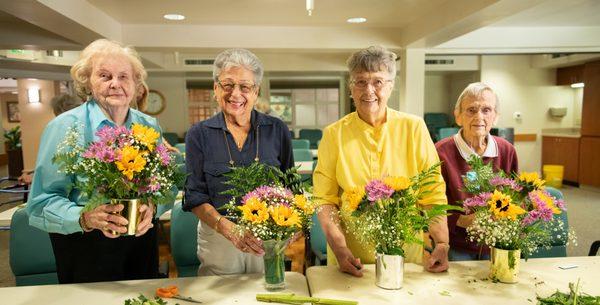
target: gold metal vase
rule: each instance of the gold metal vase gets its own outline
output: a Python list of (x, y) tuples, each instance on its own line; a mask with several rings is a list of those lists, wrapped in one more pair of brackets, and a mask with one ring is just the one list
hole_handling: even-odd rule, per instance
[(490, 256), (490, 279), (494, 281), (498, 281), (504, 283), (518, 283), (518, 277), (520, 261), (521, 250), (507, 250), (490, 247), (491, 251)]
[[(140, 216), (139, 207), (143, 204), (142, 200), (138, 199), (111, 199), (110, 204), (124, 204), (124, 209), (119, 212), (114, 214), (122, 216), (128, 220), (127, 228), (127, 232), (121, 235), (135, 235), (138, 225), (140, 221)], [(114, 235), (118, 235), (119, 233), (115, 231), (111, 231)]]

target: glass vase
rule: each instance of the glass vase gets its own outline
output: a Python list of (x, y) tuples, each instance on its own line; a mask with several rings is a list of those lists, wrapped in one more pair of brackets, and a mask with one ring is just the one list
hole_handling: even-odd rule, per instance
[(507, 250), (490, 247), (491, 251), (490, 256), (490, 276), (489, 276), (492, 281), (498, 281), (504, 283), (518, 283), (518, 278), (521, 250)]
[[(111, 199), (110, 204), (124, 204), (124, 209), (119, 212), (113, 213), (121, 216), (128, 220), (127, 228), (127, 232), (120, 235), (135, 235), (138, 225), (141, 219), (139, 209), (142, 203), (141, 199)], [(113, 235), (118, 235), (119, 233), (115, 231), (111, 231)]]
[(263, 257), (264, 265), (265, 286), (267, 290), (279, 290), (285, 288), (285, 275), (284, 252), (287, 242), (287, 240), (282, 241), (278, 240), (268, 240), (263, 242), (263, 246), (265, 253)]
[(399, 255), (389, 255), (378, 253), (376, 255), (376, 285), (381, 288), (394, 290), (401, 289), (403, 285), (403, 277), (404, 257)]

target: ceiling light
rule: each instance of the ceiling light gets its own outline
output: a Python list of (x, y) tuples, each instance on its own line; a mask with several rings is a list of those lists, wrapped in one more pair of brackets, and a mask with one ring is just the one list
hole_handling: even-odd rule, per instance
[(584, 83), (573, 83), (572, 85), (571, 83), (571, 88), (582, 88), (584, 87)]
[(353, 17), (355, 18), (351, 18), (347, 19), (347, 22), (350, 23), (363, 23), (367, 21), (367, 19), (362, 17)]
[(314, 9), (314, 0), (306, 0), (306, 9), (308, 13), (309, 16), (312, 16), (312, 12)]
[(180, 14), (165, 14), (163, 17), (168, 20), (176, 20), (174, 21), (184, 20), (185, 18), (185, 16)]

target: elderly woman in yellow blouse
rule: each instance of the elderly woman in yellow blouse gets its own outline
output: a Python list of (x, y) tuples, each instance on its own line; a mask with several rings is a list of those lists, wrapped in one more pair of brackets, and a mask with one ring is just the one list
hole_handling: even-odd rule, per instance
[[(321, 207), (318, 216), (328, 242), (328, 264), (338, 264), (341, 271), (357, 276), (362, 276), (362, 263), (375, 263), (375, 250), (371, 247), (359, 243), (357, 237), (344, 229), (343, 219), (340, 221), (338, 212), (342, 204), (339, 196), (345, 190), (358, 186), (364, 186), (371, 179), (389, 176), (413, 176), (437, 163), (438, 157), (434, 146), (423, 120), (415, 116), (393, 110), (387, 107), (387, 102), (391, 94), (396, 73), (396, 55), (382, 47), (371, 47), (352, 54), (348, 61), (350, 76), (350, 91), (357, 110), (325, 128), (318, 152), (318, 164), (314, 173), (314, 196), (320, 199)], [(411, 245), (405, 248), (405, 261), (423, 264), (429, 272), (442, 272), (448, 269), (448, 231), (445, 217), (430, 225), (430, 234), (436, 245), (427, 261), (423, 261), (423, 247), (419, 245)], [(441, 175), (435, 179), (439, 182), (435, 187), (431, 196), (418, 203), (423, 205), (446, 204), (445, 185)]]

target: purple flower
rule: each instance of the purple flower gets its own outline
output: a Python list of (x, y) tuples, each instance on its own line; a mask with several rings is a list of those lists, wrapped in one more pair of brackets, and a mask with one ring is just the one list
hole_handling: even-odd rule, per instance
[(166, 166), (167, 165), (171, 162), (171, 156), (168, 150), (165, 145), (161, 143), (156, 146), (156, 152), (158, 155), (160, 159), (162, 165)]
[(491, 193), (487, 192), (489, 193), (482, 193), (469, 198), (465, 199), (463, 203), (463, 206), (466, 210), (466, 212), (470, 212), (473, 211), (473, 208), (478, 207), (482, 207), (487, 206), (487, 202), (491, 197)]
[(514, 190), (518, 192), (522, 190), (522, 186), (518, 185), (518, 183), (512, 179), (508, 178), (498, 177), (500, 176), (496, 176), (490, 179), (490, 184), (497, 187), (498, 186), (507, 186)]
[(367, 193), (367, 199), (372, 202), (382, 199), (389, 198), (394, 192), (394, 190), (388, 186), (382, 181), (377, 179), (371, 181), (366, 185), (365, 189)]
[(117, 127), (105, 126), (96, 132), (96, 137), (97, 135), (100, 140), (100, 142), (109, 143), (113, 143), (117, 142), (117, 139), (123, 136), (127, 137), (132, 133), (127, 128), (123, 126)]
[(93, 142), (83, 154), (83, 158), (93, 158), (108, 163), (112, 162), (119, 157), (113, 148), (107, 146), (105, 142)]
[(265, 186), (261, 186), (246, 194), (242, 199), (242, 206), (249, 198), (256, 197), (260, 200), (266, 201), (268, 205), (282, 204), (288, 206), (293, 199), (293, 193), (289, 190), (285, 188), (279, 187)]

